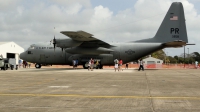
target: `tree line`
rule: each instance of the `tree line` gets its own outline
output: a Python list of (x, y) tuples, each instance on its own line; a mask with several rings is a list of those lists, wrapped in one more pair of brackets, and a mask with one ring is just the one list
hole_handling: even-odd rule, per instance
[(177, 56), (177, 55), (173, 57), (171, 56), (167, 56), (165, 52), (162, 50), (158, 50), (160, 51), (157, 51), (151, 54), (152, 57), (163, 60), (163, 63), (170, 63), (174, 64), (179, 63), (192, 64), (196, 62), (194, 61), (196, 61), (200, 62), (200, 54), (197, 52), (195, 52), (188, 54), (185, 53), (185, 57), (184, 59), (184, 54), (182, 54), (179, 56)]

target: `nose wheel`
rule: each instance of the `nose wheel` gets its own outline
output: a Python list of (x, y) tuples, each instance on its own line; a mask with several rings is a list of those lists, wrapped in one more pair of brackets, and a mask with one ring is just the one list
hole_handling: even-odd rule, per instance
[(40, 67), (41, 69), (41, 64), (35, 64), (35, 68), (39, 69)]
[(88, 69), (88, 63), (83, 63), (83, 67), (84, 69)]

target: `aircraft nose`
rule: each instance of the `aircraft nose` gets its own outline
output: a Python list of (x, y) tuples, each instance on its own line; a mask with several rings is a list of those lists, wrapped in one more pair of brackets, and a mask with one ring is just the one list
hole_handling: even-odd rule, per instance
[(19, 57), (21, 57), (19, 58), (25, 60), (25, 52), (21, 53)]

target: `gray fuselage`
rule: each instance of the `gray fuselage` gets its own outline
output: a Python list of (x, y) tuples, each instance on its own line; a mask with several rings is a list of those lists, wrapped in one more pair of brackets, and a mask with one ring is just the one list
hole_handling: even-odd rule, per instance
[[(114, 51), (104, 54), (92, 54), (90, 55), (82, 53), (85, 52), (83, 51), (82, 50), (81, 54), (71, 54), (66, 52), (65, 50), (70, 49), (72, 48), (67, 48), (62, 51), (62, 49), (58, 47), (57, 46), (54, 51), (54, 48), (52, 46), (43, 44), (34, 44), (29, 47), (25, 52), (20, 54), (20, 58), (29, 62), (41, 64), (46, 65), (44, 64), (61, 65), (71, 65), (73, 59), (78, 59), (79, 63), (79, 64), (83, 64), (92, 58), (95, 60), (100, 60), (102, 65), (113, 65), (113, 60), (117, 58), (118, 59), (122, 59), (124, 64), (125, 63), (130, 62), (138, 59), (142, 57), (152, 53), (163, 48), (163, 47), (162, 43), (116, 43), (111, 47), (108, 48)], [(77, 51), (79, 50), (77, 49), (76, 49)]]

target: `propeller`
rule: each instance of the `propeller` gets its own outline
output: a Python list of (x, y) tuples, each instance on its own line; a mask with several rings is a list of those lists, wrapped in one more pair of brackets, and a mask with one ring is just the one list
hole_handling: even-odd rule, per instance
[[(53, 40), (50, 41), (50, 46), (52, 42), (54, 47), (54, 51), (55, 53), (55, 48), (57, 43), (55, 38), (55, 34)], [(63, 53), (64, 48), (61, 48), (61, 49)]]
[(53, 40), (54, 52), (55, 50), (56, 42), (55, 35)]
[(61, 48), (62, 52), (62, 57), (63, 55), (63, 49), (65, 48)]

